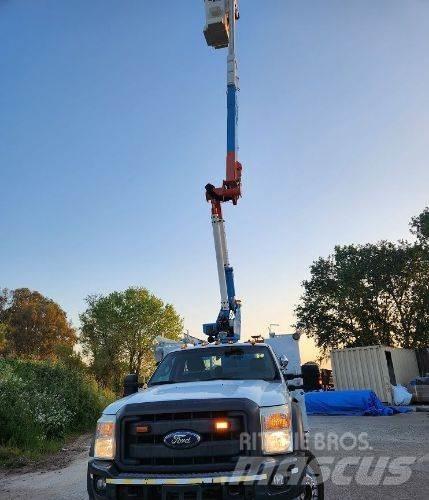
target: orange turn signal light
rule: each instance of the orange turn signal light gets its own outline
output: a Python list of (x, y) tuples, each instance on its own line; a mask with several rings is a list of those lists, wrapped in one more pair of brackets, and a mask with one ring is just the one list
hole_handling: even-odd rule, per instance
[(226, 431), (230, 429), (230, 423), (226, 420), (219, 420), (215, 422), (215, 430), (218, 431)]
[(149, 433), (150, 431), (151, 430), (149, 425), (138, 425), (136, 428), (136, 432), (139, 433)]
[(283, 429), (288, 428), (290, 423), (288, 415), (284, 413), (275, 413), (270, 415), (265, 418), (265, 424), (264, 426), (266, 431), (282, 430)]
[(106, 438), (104, 437), (110, 438), (114, 436), (114, 432), (115, 424), (112, 422), (98, 422), (97, 426), (96, 435), (97, 438)]

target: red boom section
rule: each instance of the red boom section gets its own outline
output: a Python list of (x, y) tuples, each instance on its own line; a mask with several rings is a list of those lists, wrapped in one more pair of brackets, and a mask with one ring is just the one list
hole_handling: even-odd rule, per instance
[(237, 204), (238, 200), (241, 196), (241, 183), (242, 167), (241, 163), (235, 160), (235, 153), (230, 151), (227, 155), (226, 164), (226, 179), (223, 181), (222, 186), (217, 188), (211, 184), (207, 184), (205, 187), (206, 191), (206, 198), (212, 205), (212, 214), (221, 216), (221, 203), (231, 201), (235, 205)]

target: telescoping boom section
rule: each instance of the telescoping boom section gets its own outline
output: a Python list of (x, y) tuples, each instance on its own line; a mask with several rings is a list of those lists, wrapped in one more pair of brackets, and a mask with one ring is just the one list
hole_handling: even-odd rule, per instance
[(225, 342), (239, 340), (241, 325), (240, 301), (236, 297), (233, 269), (229, 260), (225, 228), (225, 222), (222, 211), (222, 203), (231, 202), (236, 205), (241, 195), (241, 179), (242, 167), (237, 158), (237, 134), (238, 112), (237, 98), (238, 86), (237, 64), (235, 52), (235, 25), (239, 17), (238, 8), (238, 0), (205, 0), (206, 16), (206, 24), (204, 32), (208, 45), (217, 49), (228, 48), (227, 65), (227, 139), (226, 176), (219, 188), (210, 183), (205, 186), (207, 200), (211, 205), (211, 219), (217, 264), (221, 303), (221, 307), (216, 322), (203, 325), (203, 332), (208, 335), (210, 341), (218, 340)]

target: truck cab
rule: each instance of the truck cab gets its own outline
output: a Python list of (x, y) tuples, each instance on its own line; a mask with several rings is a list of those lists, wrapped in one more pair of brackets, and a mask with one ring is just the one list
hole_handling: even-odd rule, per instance
[(145, 388), (108, 406), (99, 420), (88, 464), (88, 493), (90, 498), (98, 500), (109, 499), (191, 500), (214, 499), (266, 499), (323, 498), (323, 488), (317, 463), (306, 446), (301, 409), (289, 391), (282, 368), (271, 347), (264, 343), (221, 343), (182, 348), (169, 352), (160, 363)]

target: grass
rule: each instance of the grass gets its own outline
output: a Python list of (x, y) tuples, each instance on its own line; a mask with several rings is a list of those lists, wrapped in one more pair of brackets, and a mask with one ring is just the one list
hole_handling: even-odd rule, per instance
[(13, 446), (0, 446), (0, 467), (11, 469), (14, 468), (18, 468), (29, 464), (38, 462), (47, 455), (56, 453), (64, 446), (64, 440), (59, 440), (57, 441), (47, 441), (37, 449), (24, 449)]

